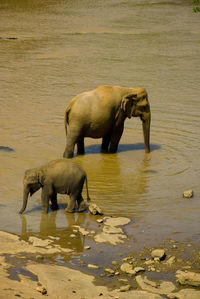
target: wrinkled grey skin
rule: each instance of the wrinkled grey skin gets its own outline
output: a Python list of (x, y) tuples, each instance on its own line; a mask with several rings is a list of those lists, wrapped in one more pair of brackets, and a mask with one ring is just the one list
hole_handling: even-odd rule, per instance
[(86, 181), (87, 199), (89, 201), (89, 196), (87, 182), (87, 176), (84, 170), (78, 165), (66, 159), (62, 159), (58, 160), (55, 160), (45, 164), (37, 168), (26, 170), (24, 178), (24, 188), (23, 205), (19, 213), (21, 214), (25, 211), (27, 204), (29, 194), (31, 196), (42, 187), (41, 200), (43, 213), (48, 213), (49, 207), (49, 202), (51, 202), (51, 206), (52, 210), (58, 210), (57, 197), (57, 193), (62, 194), (68, 194), (69, 198), (68, 205), (66, 211), (69, 212), (74, 212), (76, 204), (78, 204), (78, 211), (81, 212), (86, 209), (86, 205), (83, 199), (82, 195), (82, 191), (84, 183)]
[(149, 140), (150, 138), (150, 129), (151, 115), (147, 92), (143, 87), (132, 88), (128, 88), (117, 86), (108, 86), (101, 86), (91, 91), (82, 93), (73, 98), (67, 106), (65, 112), (66, 145), (66, 146), (63, 156), (67, 158), (72, 158), (74, 154), (74, 148), (77, 143), (77, 154), (84, 154), (84, 137), (102, 138), (101, 152), (109, 152), (113, 153), (117, 151), (119, 142), (123, 132), (125, 118), (138, 117), (142, 120), (145, 150), (146, 154), (150, 152)]

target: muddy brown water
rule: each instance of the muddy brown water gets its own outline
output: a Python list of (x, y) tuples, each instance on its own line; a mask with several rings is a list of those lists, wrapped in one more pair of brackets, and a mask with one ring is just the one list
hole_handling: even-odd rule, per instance
[[(90, 229), (96, 228), (95, 218), (86, 213), (79, 215), (65, 215), (63, 205), (57, 213), (52, 213), (45, 218), (41, 217), (40, 191), (29, 200), (26, 213), (22, 219), (18, 214), (22, 201), (22, 181), (25, 170), (42, 164), (47, 161), (62, 157), (65, 145), (65, 136), (63, 115), (65, 107), (71, 98), (80, 92), (92, 89), (102, 84), (120, 85), (133, 87), (141, 85), (148, 90), (152, 113), (151, 142), (151, 154), (145, 154), (140, 119), (126, 120), (125, 129), (117, 154), (107, 155), (100, 153), (100, 140), (86, 139), (86, 155), (74, 158), (88, 173), (90, 198), (103, 209), (106, 215), (124, 216), (131, 218), (132, 222), (124, 229), (130, 238), (121, 250), (141, 250), (146, 246), (153, 246), (165, 239), (175, 239), (182, 242), (189, 242), (196, 246), (200, 246), (200, 184), (200, 164), (199, 160), (200, 142), (199, 134), (200, 128), (200, 15), (192, 13), (191, 1), (138, 0), (84, 1), (23, 1), (7, 0), (0, 3), (0, 58), (1, 62), (0, 99), (0, 229), (21, 235), (25, 238), (30, 235), (49, 236), (60, 236), (60, 243), (74, 248), (77, 254), (83, 252), (84, 245), (82, 240), (70, 241), (71, 225), (78, 224)], [(193, 189), (194, 197), (189, 200), (182, 197), (183, 190)], [(102, 260), (112, 256), (114, 250), (101, 256)], [(86, 241), (94, 247), (93, 240)]]

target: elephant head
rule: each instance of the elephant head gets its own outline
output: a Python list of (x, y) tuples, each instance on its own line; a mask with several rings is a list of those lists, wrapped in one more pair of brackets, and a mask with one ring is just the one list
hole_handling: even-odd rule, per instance
[(23, 198), (23, 205), (19, 213), (22, 214), (26, 208), (29, 194), (31, 196), (42, 187), (41, 182), (40, 176), (37, 170), (35, 169), (30, 169), (25, 172), (24, 181), (23, 180), (24, 185)]
[(150, 148), (149, 144), (150, 140), (150, 132), (151, 114), (150, 107), (148, 99), (148, 95), (146, 91), (143, 87), (139, 87), (131, 89), (130, 93), (126, 94), (123, 98), (121, 104), (121, 109), (124, 110), (124, 111), (128, 118), (134, 117), (138, 117), (142, 120), (143, 128), (144, 142), (145, 148), (145, 152), (148, 153), (150, 152)]

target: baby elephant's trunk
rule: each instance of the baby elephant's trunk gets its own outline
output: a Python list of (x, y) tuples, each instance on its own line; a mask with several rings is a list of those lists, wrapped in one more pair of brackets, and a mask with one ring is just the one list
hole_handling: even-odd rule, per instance
[(18, 212), (21, 214), (25, 211), (27, 204), (29, 192), (29, 189), (25, 188), (24, 189), (23, 200), (23, 204), (21, 210)]

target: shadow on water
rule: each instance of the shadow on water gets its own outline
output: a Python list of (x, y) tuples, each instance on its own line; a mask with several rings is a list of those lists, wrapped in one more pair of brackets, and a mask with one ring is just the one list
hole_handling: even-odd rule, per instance
[(14, 149), (13, 149), (9, 147), (4, 146), (0, 146), (0, 151), (13, 152), (14, 152)]
[[(138, 143), (134, 144), (123, 144), (119, 145), (118, 149), (118, 153), (123, 152), (133, 151), (144, 150), (144, 144), (142, 143)], [(95, 154), (100, 153), (100, 145), (98, 144), (94, 145), (90, 145), (85, 147), (86, 149), (86, 154)], [(160, 150), (161, 148), (161, 146), (157, 144), (151, 144), (150, 148), (151, 150), (151, 152), (156, 150)]]

